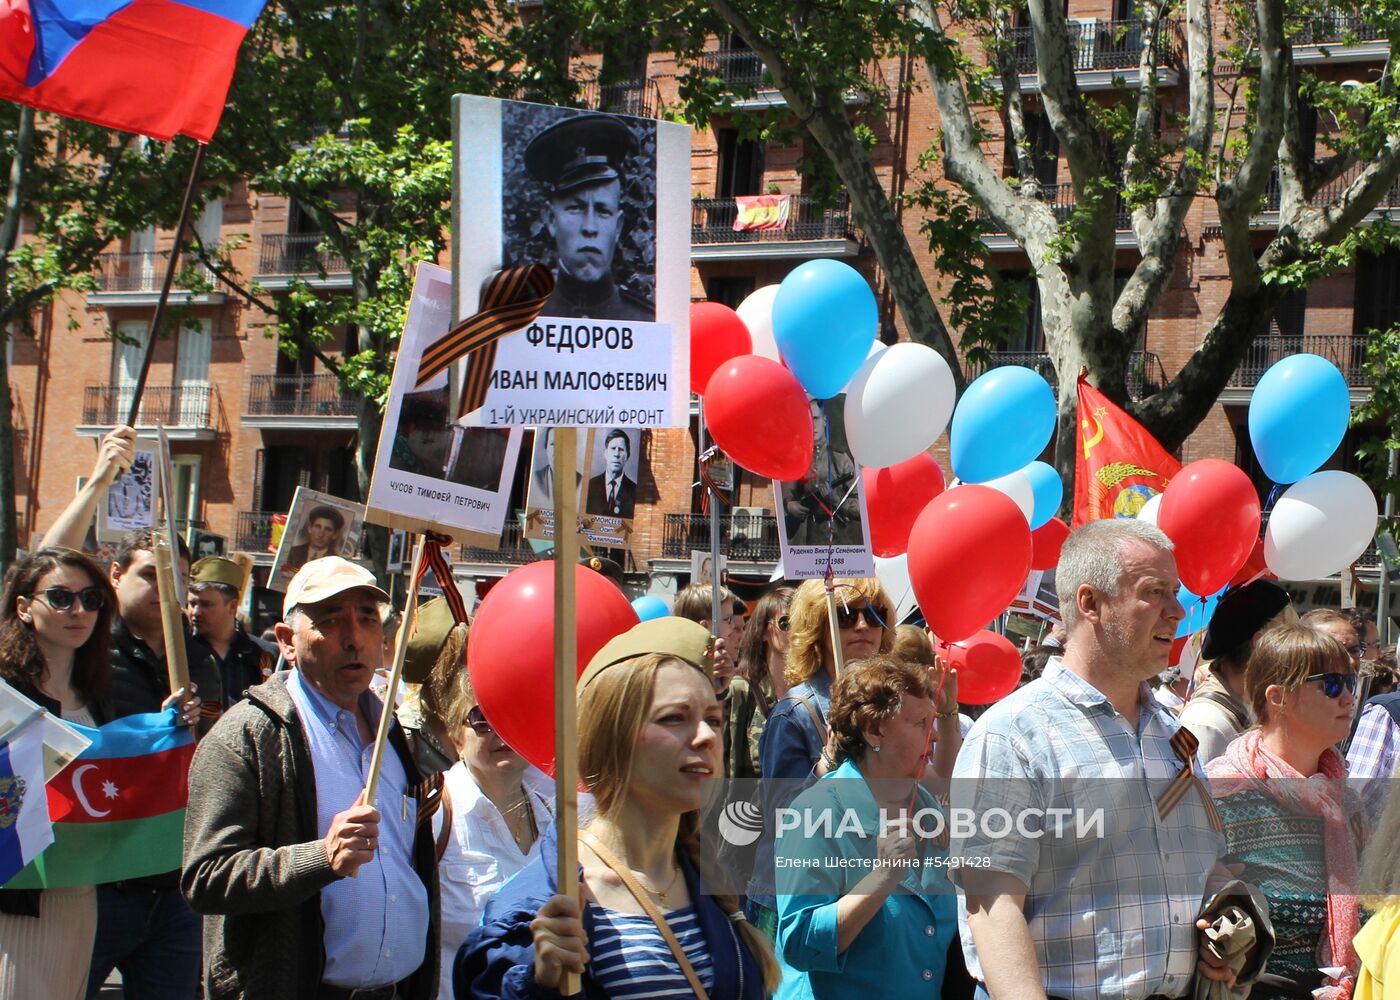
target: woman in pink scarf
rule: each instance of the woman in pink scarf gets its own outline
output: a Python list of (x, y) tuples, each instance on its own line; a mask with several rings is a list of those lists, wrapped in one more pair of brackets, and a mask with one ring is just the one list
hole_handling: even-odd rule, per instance
[(1259, 724), (1236, 739), (1207, 769), (1229, 842), (1226, 863), (1245, 865), (1241, 878), (1257, 886), (1268, 899), (1277, 942), (1265, 972), (1250, 995), (1256, 1000), (1291, 998), (1341, 1000), (1350, 997), (1359, 963), (1351, 941), (1360, 927), (1356, 891), (1359, 848), (1365, 835), (1361, 802), (1345, 788), (1346, 764), (1334, 745), (1347, 736), (1355, 700), (1356, 679), (1348, 653), (1336, 639), (1308, 625), (1292, 624), (1273, 626), (1260, 637), (1246, 668), (1245, 689)]

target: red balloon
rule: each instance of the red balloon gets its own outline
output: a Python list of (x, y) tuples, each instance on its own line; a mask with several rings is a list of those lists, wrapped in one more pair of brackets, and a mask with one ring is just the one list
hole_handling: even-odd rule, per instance
[(1003, 611), (1023, 588), (1030, 570), (1032, 543), (1028, 524), (1018, 505), (1003, 493), (984, 485), (962, 485), (933, 499), (919, 515), (911, 533), (908, 554), (908, 568), (913, 589), (930, 628), (943, 641), (956, 642), (971, 636)]
[(752, 353), (752, 341), (747, 326), (734, 310), (720, 303), (705, 301), (690, 305), (690, 387), (693, 392), (703, 395), (710, 378), (718, 367), (731, 358)]
[(735, 463), (759, 476), (779, 480), (797, 480), (807, 474), (812, 463), (814, 430), (809, 400), (795, 376), (783, 366), (767, 358), (750, 354), (733, 358), (719, 366), (706, 387), (704, 417), (714, 441)]
[(957, 669), (958, 702), (969, 705), (986, 705), (994, 703), (1015, 690), (1021, 677), (1022, 663), (1016, 647), (1006, 637), (988, 630), (982, 630), (961, 641), (950, 643), (938, 642), (935, 646), (936, 653)]
[(1177, 566), (1181, 580), (1193, 594), (1214, 594), (1233, 578), (1249, 557), (1259, 539), (1261, 508), (1253, 483), (1243, 471), (1231, 463), (1218, 459), (1205, 459), (1183, 466), (1163, 493), (1157, 524), (1174, 543)]
[(862, 470), (872, 546), (875, 556), (894, 557), (906, 552), (914, 522), (925, 506), (945, 489), (944, 474), (934, 459), (926, 453), (920, 453), (912, 458), (887, 468)]
[[(483, 712), (502, 740), (539, 768), (552, 774), (555, 756), (554, 671), (554, 561), (540, 561), (517, 568), (501, 579), (482, 601), (473, 620), (468, 642), (467, 661), (472, 688)], [(576, 596), (577, 674), (581, 674), (590, 660), (606, 642), (639, 622), (638, 615), (618, 588), (600, 574), (581, 566), (575, 566)]]
[(1057, 565), (1061, 549), (1071, 530), (1068, 524), (1058, 518), (1052, 518), (1032, 533), (1033, 552), (1031, 566), (1032, 570), (1045, 570), (1054, 569)]

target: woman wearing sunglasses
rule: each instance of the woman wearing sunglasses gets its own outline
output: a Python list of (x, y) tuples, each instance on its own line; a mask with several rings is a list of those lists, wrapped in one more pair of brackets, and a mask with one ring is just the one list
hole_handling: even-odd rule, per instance
[[(1305, 623), (1272, 626), (1259, 637), (1246, 667), (1244, 686), (1259, 724), (1233, 741), (1206, 769), (1228, 840), (1226, 864), (1243, 864), (1242, 880), (1259, 887), (1269, 901), (1276, 938), (1274, 952), (1250, 996), (1258, 1000), (1299, 997), (1332, 1000), (1347, 997), (1359, 963), (1352, 941), (1360, 926), (1356, 896), (1359, 847), (1365, 837), (1364, 810), (1359, 798), (1346, 787), (1346, 765), (1335, 745), (1348, 735), (1357, 682), (1349, 652), (1335, 638)], [(1325, 977), (1320, 968), (1344, 968), (1340, 981)]]
[[(770, 817), (789, 802), (802, 785), (836, 767), (828, 745), (830, 692), (836, 677), (836, 658), (832, 645), (824, 580), (806, 580), (796, 589), (789, 610), (789, 640), (785, 677), (790, 689), (773, 708), (760, 741), (760, 764), (764, 785), (764, 815)], [(877, 579), (838, 578), (834, 581), (841, 660), (847, 665), (891, 650), (894, 638), (891, 604)], [(776, 901), (773, 882), (772, 829), (761, 839), (748, 892), (751, 919), (772, 939), (776, 938)]]
[(790, 624), (789, 608), (794, 592), (791, 587), (779, 586), (759, 598), (739, 640), (737, 675), (730, 686), (729, 709), (726, 724), (726, 777), (730, 779), (755, 779), (760, 777), (758, 744), (770, 710), (787, 692), (785, 673)]
[(455, 673), (459, 680), (443, 709), (448, 729), (461, 759), (445, 772), (439, 808), (432, 817), (439, 856), (441, 923), (440, 997), (451, 997), (453, 961), (460, 946), (481, 921), (486, 905), (504, 883), (538, 856), (541, 831), (552, 822), (554, 810), (554, 782), (531, 765), (496, 734), (473, 696), (463, 663)]
[[(99, 726), (111, 720), (109, 635), (115, 597), (104, 573), (87, 557), (70, 549), (43, 548), (18, 563), (11, 572), (0, 601), (0, 678), (62, 719), (89, 727)], [(96, 931), (96, 889), (92, 886), (43, 890), (0, 890), (0, 997), (83, 998), (86, 989), (89, 962)]]

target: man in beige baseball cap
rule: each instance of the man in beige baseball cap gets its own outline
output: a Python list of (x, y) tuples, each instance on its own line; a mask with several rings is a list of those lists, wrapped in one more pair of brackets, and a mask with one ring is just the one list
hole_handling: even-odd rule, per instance
[(374, 805), (364, 801), (376, 729), (384, 706), (369, 686), (385, 655), (380, 612), (389, 599), (368, 570), (333, 555), (307, 562), (287, 585), (283, 621), (274, 626), (283, 657), (293, 669), (253, 688), (198, 745), (191, 771), (182, 888), (194, 909), (211, 917), (205, 924), (206, 995), (212, 1000), (249, 996), (278, 1000), (308, 997), (426, 999), (437, 985), (436, 860), (430, 825), (417, 826), (421, 778), (398, 723), (391, 721)]

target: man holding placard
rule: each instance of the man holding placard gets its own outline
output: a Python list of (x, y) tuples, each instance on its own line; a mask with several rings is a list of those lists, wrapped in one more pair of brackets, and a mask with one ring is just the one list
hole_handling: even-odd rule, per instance
[(369, 571), (334, 555), (308, 563), (290, 580), (276, 633), (283, 657), (294, 669), (251, 689), (247, 699), (231, 709), (197, 749), (191, 771), (182, 886), (191, 905), (205, 915), (205, 994), (207, 998), (257, 997), (261, 1000), (401, 1000), (431, 996), (437, 984), (437, 923), (435, 854), (429, 825), (418, 826), (419, 776), (399, 726), (392, 721), (374, 806), (363, 801), (382, 704), (369, 687), (383, 659), (382, 609), (389, 599)]

